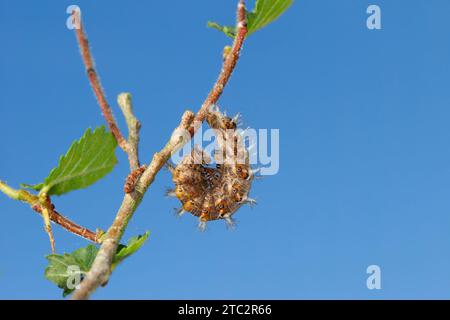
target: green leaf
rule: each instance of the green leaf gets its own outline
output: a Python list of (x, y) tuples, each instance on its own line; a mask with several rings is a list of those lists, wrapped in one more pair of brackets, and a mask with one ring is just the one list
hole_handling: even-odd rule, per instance
[[(74, 291), (76, 286), (82, 281), (84, 276), (90, 269), (99, 250), (95, 245), (88, 245), (87, 247), (83, 247), (71, 253), (66, 253), (62, 255), (56, 254), (51, 254), (46, 257), (49, 263), (45, 270), (45, 277), (52, 282), (56, 284), (59, 288), (63, 289), (63, 296), (65, 297)], [(112, 270), (122, 261), (134, 253), (145, 243), (149, 236), (149, 232), (147, 232), (143, 235), (133, 237), (128, 241), (127, 245), (120, 244), (113, 260)]]
[(251, 12), (247, 12), (247, 16), (249, 28), (249, 34), (250, 34), (266, 26), (274, 21), (285, 11), (293, 4), (293, 0), (256, 0), (255, 9)]
[[(247, 36), (266, 26), (274, 21), (289, 8), (292, 4), (294, 0), (256, 0), (255, 7), (252, 11), (246, 11), (247, 19), (247, 25), (248, 31)], [(208, 27), (216, 29), (223, 32), (228, 36), (234, 38), (236, 35), (236, 30), (235, 26), (222, 26), (214, 22), (208, 22)]]
[(34, 185), (27, 184), (23, 183), (22, 183), (19, 185), (23, 188), (27, 189), (31, 189), (37, 191), (41, 190), (44, 185), (43, 183), (38, 184)]
[(211, 28), (213, 28), (224, 33), (228, 36), (232, 38), (235, 38), (236, 34), (236, 28), (232, 26), (222, 26), (214, 22), (208, 21), (207, 26)]
[(43, 183), (32, 186), (28, 185), (23, 186), (29, 188), (39, 191), (44, 191), (49, 195), (60, 195), (71, 191), (88, 187), (111, 172), (117, 162), (115, 151), (117, 144), (112, 134), (106, 131), (104, 126), (96, 128), (93, 133), (88, 128), (80, 140), (74, 142), (67, 153), (60, 157), (59, 163), (57, 167), (53, 169)]
[(127, 244), (128, 245), (124, 245), (120, 244), (113, 262), (113, 268), (116, 266), (125, 259), (127, 258), (134, 253), (146, 242), (148, 238), (150, 233), (148, 231), (143, 235), (138, 235), (140, 236), (130, 238)]
[(64, 297), (74, 291), (78, 281), (82, 280), (85, 273), (88, 272), (93, 262), (98, 251), (98, 248), (90, 244), (89, 246), (79, 249), (70, 254), (66, 253), (62, 255), (53, 254), (46, 257), (49, 263), (45, 271), (45, 277), (54, 283), (60, 288), (63, 289), (63, 295)]

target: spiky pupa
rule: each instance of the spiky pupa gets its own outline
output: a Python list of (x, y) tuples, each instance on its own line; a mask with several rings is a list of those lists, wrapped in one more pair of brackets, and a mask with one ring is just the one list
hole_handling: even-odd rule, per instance
[(243, 204), (255, 202), (248, 197), (254, 177), (254, 173), (249, 163), (249, 153), (244, 144), (241, 133), (237, 131), (239, 117), (229, 118), (215, 106), (210, 109), (207, 119), (208, 124), (214, 129), (217, 136), (218, 149), (214, 155), (217, 165), (214, 167), (210, 166), (211, 158), (196, 145), (190, 154), (184, 157), (176, 167), (168, 166), (172, 174), (175, 188), (169, 191), (168, 195), (176, 197), (182, 204), (182, 208), (177, 211), (181, 213), (188, 212), (199, 218), (199, 229), (204, 230), (207, 222), (224, 219), (229, 227), (234, 227), (234, 222), (232, 217)]

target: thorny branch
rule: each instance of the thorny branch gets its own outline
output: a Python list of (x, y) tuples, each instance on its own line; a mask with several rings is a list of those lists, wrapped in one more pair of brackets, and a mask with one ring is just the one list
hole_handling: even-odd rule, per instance
[[(219, 76), (211, 91), (196, 115), (189, 111), (185, 112), (179, 125), (175, 130), (166, 146), (160, 151), (155, 153), (151, 162), (138, 181), (133, 192), (125, 195), (121, 206), (113, 223), (104, 237), (102, 244), (90, 270), (87, 274), (77, 290), (73, 294), (72, 299), (87, 299), (98, 287), (107, 283), (110, 275), (112, 262), (120, 240), (130, 220), (148, 188), (152, 183), (158, 173), (169, 159), (170, 155), (189, 141), (176, 134), (180, 129), (189, 130), (192, 137), (205, 119), (211, 106), (218, 101), (237, 63), (247, 32), (246, 12), (244, 0), (239, 0), (237, 14), (237, 33), (231, 51), (227, 55)], [(81, 27), (77, 32), (77, 37), (90, 81), (106, 119), (121, 148), (130, 155), (131, 132), (129, 141), (126, 141), (120, 133), (101, 89), (99, 81), (93, 68), (92, 58), (84, 32)], [(131, 165), (133, 171), (139, 166)]]

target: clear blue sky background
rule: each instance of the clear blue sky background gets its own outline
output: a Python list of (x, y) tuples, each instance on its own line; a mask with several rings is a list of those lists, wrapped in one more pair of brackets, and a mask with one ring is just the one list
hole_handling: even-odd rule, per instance
[[(450, 26), (448, 22), (449, 0), (417, 1), (298, 0), (280, 20), (248, 39), (240, 63), (220, 103), (230, 112), (242, 112), (245, 125), (257, 128), (280, 128), (280, 173), (256, 182), (251, 194), (260, 201), (255, 209), (243, 208), (237, 214), (239, 227), (232, 233), (221, 223), (211, 223), (206, 233), (197, 232), (196, 219), (187, 215), (177, 220), (171, 212), (178, 202), (164, 197), (164, 189), (172, 184), (169, 174), (161, 171), (127, 230), (125, 238), (151, 230), (151, 237), (144, 247), (116, 270), (107, 288), (98, 290), (94, 298), (204, 298), (450, 298)], [(133, 93), (137, 115), (143, 121), (141, 154), (146, 163), (162, 147), (185, 108), (197, 110), (218, 74), (222, 47), (230, 40), (218, 32), (205, 27), (207, 19), (229, 24), (234, 21), (235, 1), (37, 1), (0, 1), (0, 131), (0, 178), (14, 186), (41, 181), (74, 139), (79, 138), (84, 130), (104, 123), (86, 78), (73, 33), (65, 28), (67, 5), (80, 5), (104, 87), (116, 112), (115, 97), (125, 90)], [(44, 278), (45, 256), (50, 250), (41, 218), (26, 206), (0, 195), (1, 230), (0, 235), (0, 298), (61, 298), (61, 291)], [(106, 228), (110, 224), (121, 201), (123, 180), (127, 174), (126, 157), (118, 150), (120, 165), (105, 179), (91, 187), (53, 200), (62, 212), (84, 226)], [(58, 252), (69, 252), (88, 243), (54, 226)], [(382, 31), (369, 31), (366, 27), (367, 5), (378, 4), (382, 10)], [(373, 263), (382, 268), (382, 291), (366, 289), (366, 268)]]

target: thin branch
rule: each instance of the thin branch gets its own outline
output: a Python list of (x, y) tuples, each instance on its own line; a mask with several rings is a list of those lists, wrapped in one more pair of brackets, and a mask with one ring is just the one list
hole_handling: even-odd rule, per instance
[(121, 93), (118, 97), (117, 101), (121, 109), (126, 121), (128, 128), (129, 133), (128, 142), (128, 152), (131, 169), (133, 171), (140, 167), (138, 150), (139, 140), (139, 133), (141, 126), (140, 122), (138, 121), (133, 112), (132, 99), (130, 93)]
[[(54, 210), (50, 213), (50, 220), (59, 225), (63, 228), (72, 233), (92, 242), (97, 243), (101, 243), (100, 239), (99, 234), (92, 231), (73, 222), (59, 213), (58, 211)], [(42, 206), (36, 205), (31, 208), (42, 215)]]
[[(247, 34), (247, 27), (246, 14), (245, 1), (240, 0), (238, 5), (237, 16), (237, 33), (230, 52), (226, 53), (221, 72), (217, 80), (197, 114), (193, 123), (197, 125), (201, 124), (205, 119), (209, 111), (210, 106), (216, 104), (219, 99), (235, 68), (240, 55), (241, 50)], [(198, 129), (198, 127), (193, 126), (190, 131), (192, 137)]]
[[(189, 141), (189, 137), (186, 139), (178, 133), (188, 129), (191, 137), (193, 136), (200, 125), (205, 119), (209, 111), (210, 106), (216, 103), (220, 97), (238, 61), (241, 49), (247, 33), (246, 11), (244, 1), (240, 0), (238, 4), (237, 21), (237, 35), (234, 41), (232, 49), (225, 60), (222, 70), (217, 80), (208, 96), (195, 117), (192, 112), (188, 111), (184, 113), (180, 125), (174, 131), (169, 141), (163, 149), (159, 152), (155, 153), (151, 162), (146, 169), (137, 183), (133, 192), (125, 195), (121, 206), (112, 225), (105, 236), (101, 246), (89, 272), (88, 272), (78, 288), (73, 294), (72, 299), (79, 300), (86, 299), (101, 285), (105, 285), (109, 279), (111, 271), (111, 266), (120, 240), (129, 222), (140, 203), (145, 193), (154, 180), (157, 174), (169, 159), (173, 153)], [(192, 125), (194, 120), (199, 124)]]
[[(54, 209), (52, 204), (52, 210), (49, 210), (49, 217), (51, 221), (59, 225), (66, 230), (85, 239), (96, 243), (100, 243), (98, 235), (86, 228), (80, 226), (62, 215)], [(15, 200), (21, 201), (29, 204), (33, 210), (42, 215), (43, 209), (41, 205), (37, 196), (30, 193), (25, 190), (18, 190), (14, 189), (9, 186), (4, 182), (0, 181), (0, 191), (7, 195), (9, 197)]]
[(1, 181), (0, 182), (0, 191), (12, 199), (17, 200), (19, 200), (20, 195), (19, 194), (19, 190), (16, 190), (7, 185), (5, 182)]
[(52, 254), (56, 253), (55, 245), (55, 241), (52, 230), (50, 216), (53, 212), (54, 210), (54, 206), (51, 202), (50, 198), (48, 197), (46, 193), (40, 193), (39, 196), (39, 202), (41, 205), (41, 216), (43, 217), (44, 223), (44, 227), (47, 234), (48, 234), (51, 246)]
[[(81, 54), (89, 80), (93, 90), (101, 109), (104, 116), (108, 124), (110, 129), (117, 141), (119, 146), (126, 152), (127, 150), (127, 144), (126, 140), (121, 133), (117, 125), (110, 107), (107, 101), (101, 85), (100, 81), (98, 77), (90, 50), (88, 40), (84, 31), (84, 28), (82, 23), (80, 17), (78, 17), (79, 24), (79, 28), (76, 28), (76, 35)], [(77, 15), (79, 14), (76, 10), (72, 14)]]
[[(130, 139), (132, 136), (135, 142), (127, 141), (122, 134), (117, 124), (100, 82), (98, 74), (96, 70), (92, 55), (90, 51), (89, 44), (79, 12), (75, 11), (72, 13), (79, 23), (79, 28), (76, 28), (76, 36), (82, 58), (88, 77), (90, 83), (103, 115), (108, 125), (120, 148), (128, 155), (131, 172), (139, 168), (139, 161), (137, 158), (137, 148), (133, 145), (139, 140), (137, 136), (138, 134), (140, 126), (136, 119), (137, 127), (129, 127), (130, 133)], [(130, 107), (130, 113), (132, 116), (132, 111)], [(134, 114), (132, 117), (135, 119)]]

